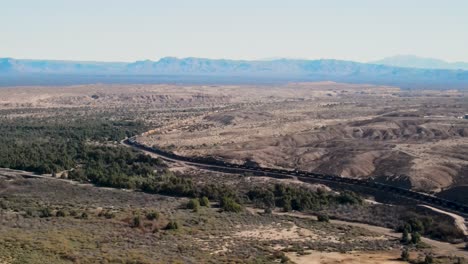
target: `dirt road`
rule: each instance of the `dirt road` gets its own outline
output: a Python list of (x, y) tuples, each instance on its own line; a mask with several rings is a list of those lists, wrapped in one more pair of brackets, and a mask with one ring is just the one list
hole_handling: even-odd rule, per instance
[[(422, 236), (422, 241), (427, 244), (431, 246), (438, 254), (449, 256), (456, 256), (461, 257), (468, 258), (468, 251), (464, 250), (464, 243), (460, 244), (452, 244), (438, 241), (423, 237)], [(331, 223), (335, 224), (352, 226), (359, 227), (366, 229), (372, 232), (380, 234), (388, 237), (400, 239), (402, 235), (401, 233), (398, 233), (391, 229), (367, 224), (337, 220), (330, 220)], [(303, 218), (317, 220), (317, 217), (315, 216), (297, 212), (273, 212), (273, 214), (280, 215), (286, 215), (299, 218)], [(253, 213), (260, 213), (264, 210), (252, 208), (248, 208), (249, 211)]]
[(438, 212), (449, 216), (453, 218), (456, 226), (463, 232), (465, 236), (468, 236), (468, 233), (467, 222), (464, 217), (461, 216), (450, 212), (444, 211), (440, 209), (436, 208), (426, 205), (420, 205), (420, 206), (428, 208), (436, 212)]

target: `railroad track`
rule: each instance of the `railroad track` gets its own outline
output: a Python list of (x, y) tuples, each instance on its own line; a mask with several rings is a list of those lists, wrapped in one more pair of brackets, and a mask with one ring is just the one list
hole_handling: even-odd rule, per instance
[(130, 138), (123, 141), (123, 143), (138, 149), (150, 152), (156, 154), (166, 160), (183, 162), (192, 165), (200, 167), (205, 169), (231, 173), (254, 173), (277, 178), (286, 178), (295, 177), (299, 180), (304, 181), (311, 179), (324, 182), (329, 182), (347, 185), (359, 186), (385, 192), (416, 201), (425, 204), (446, 210), (461, 214), (465, 217), (468, 217), (468, 206), (426, 194), (382, 183), (366, 180), (346, 178), (335, 175), (325, 174), (296, 170), (289, 170), (236, 164), (230, 163), (212, 158), (194, 157), (188, 157), (182, 156), (153, 147), (147, 146), (136, 141), (135, 138)]

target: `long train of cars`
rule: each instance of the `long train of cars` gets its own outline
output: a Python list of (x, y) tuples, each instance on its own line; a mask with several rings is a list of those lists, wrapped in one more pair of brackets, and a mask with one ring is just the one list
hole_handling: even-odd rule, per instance
[(260, 172), (267, 176), (280, 177), (288, 177), (295, 176), (299, 179), (303, 179), (310, 178), (321, 181), (360, 186), (379, 190), (394, 194), (430, 205), (468, 215), (468, 206), (459, 204), (455, 202), (402, 188), (369, 180), (364, 180), (340, 177), (341, 176), (302, 171), (298, 170), (287, 170), (272, 168), (261, 167), (253, 165), (239, 164), (230, 163), (210, 157), (209, 158), (199, 157), (187, 157), (178, 155), (171, 152), (165, 151), (155, 147), (150, 147), (140, 143), (133, 137), (125, 140), (124, 143), (143, 150), (154, 153), (164, 158), (180, 161), (207, 168), (211, 168), (220, 171), (235, 173), (254, 172)]

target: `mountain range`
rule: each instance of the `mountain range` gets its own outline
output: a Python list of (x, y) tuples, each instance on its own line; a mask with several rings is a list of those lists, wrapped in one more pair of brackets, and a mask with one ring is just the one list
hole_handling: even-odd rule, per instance
[(440, 69), (463, 70), (468, 70), (468, 62), (449, 62), (442, 60), (433, 58), (429, 58), (421, 57), (413, 55), (399, 55), (395, 56), (389, 57), (379, 60), (370, 62), (370, 63), (375, 64), (379, 64), (391, 66), (412, 68), (433, 69)]
[(58, 84), (72, 84), (102, 82), (107, 83), (146, 83), (191, 82), (223, 83), (230, 82), (246, 82), (251, 83), (276, 82), (317, 81), (329, 81), (393, 85), (405, 88), (439, 88), (444, 89), (459, 88), (468, 89), (468, 71), (448, 69), (433, 69), (409, 68), (386, 65), (381, 61), (372, 63), (362, 63), (350, 61), (324, 59), (320, 60), (282, 59), (249, 61), (245, 60), (208, 59), (198, 58), (182, 58), (167, 57), (156, 61), (146, 60), (127, 63), (123, 62), (56, 61), (52, 60), (21, 60), (9, 58), (0, 58), (0, 85), (4, 86), (15, 85)]

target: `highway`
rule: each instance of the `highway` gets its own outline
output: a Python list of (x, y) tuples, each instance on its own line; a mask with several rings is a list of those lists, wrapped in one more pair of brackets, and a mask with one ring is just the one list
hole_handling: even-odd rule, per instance
[(209, 170), (230, 173), (242, 174), (249, 173), (257, 175), (267, 176), (277, 178), (289, 178), (293, 177), (305, 182), (312, 179), (321, 182), (325, 182), (334, 183), (342, 185), (349, 185), (362, 187), (372, 189), (380, 192), (384, 192), (415, 201), (416, 203), (429, 205), (438, 208), (460, 214), (464, 217), (468, 217), (468, 206), (460, 204), (427, 194), (414, 191), (369, 180), (346, 178), (335, 175), (317, 173), (295, 170), (288, 170), (228, 163), (223, 161), (211, 158), (195, 157), (185, 157), (153, 147), (147, 146), (136, 141), (134, 137), (124, 140), (122, 143), (157, 155), (164, 160), (182, 162), (194, 166)]

